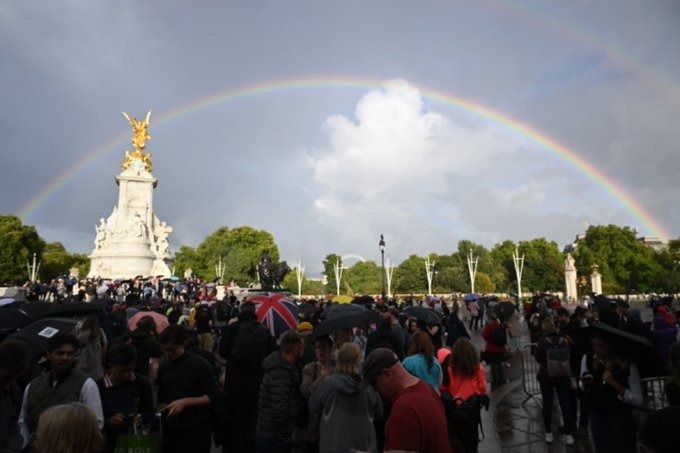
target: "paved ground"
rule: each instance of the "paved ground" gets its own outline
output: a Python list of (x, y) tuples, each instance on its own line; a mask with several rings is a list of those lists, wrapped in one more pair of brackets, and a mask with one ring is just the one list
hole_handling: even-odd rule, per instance
[[(570, 452), (593, 453), (588, 431), (579, 431), (575, 437), (576, 443), (572, 446), (565, 446), (563, 435), (558, 434), (557, 427), (562, 425), (559, 410), (555, 409), (553, 416), (553, 430), (555, 437), (553, 444), (547, 444), (544, 439), (545, 431), (542, 419), (542, 410), (537, 400), (528, 397), (523, 389), (521, 379), (521, 354), (516, 353), (505, 370), (505, 376), (508, 381), (505, 385), (488, 389), (491, 400), (489, 411), (482, 411), (482, 420), (485, 436), (479, 445), (479, 453), (501, 452), (506, 453), (541, 453), (545, 452), (554, 453)], [(651, 309), (645, 307), (643, 303), (631, 303), (631, 306), (641, 310), (642, 319), (646, 321), (651, 320), (652, 314)], [(484, 342), (480, 335), (480, 331), (471, 331), (472, 341), (480, 351), (484, 348)], [(521, 342), (524, 346), (530, 342), (525, 323)], [(487, 380), (491, 379), (487, 369)], [(556, 400), (553, 407), (559, 407)]]

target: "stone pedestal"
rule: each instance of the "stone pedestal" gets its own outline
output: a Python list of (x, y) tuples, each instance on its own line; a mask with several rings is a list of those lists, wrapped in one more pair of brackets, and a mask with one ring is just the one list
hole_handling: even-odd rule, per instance
[(602, 288), (601, 275), (597, 269), (594, 269), (591, 274), (591, 288), (593, 293), (598, 294), (602, 294)]

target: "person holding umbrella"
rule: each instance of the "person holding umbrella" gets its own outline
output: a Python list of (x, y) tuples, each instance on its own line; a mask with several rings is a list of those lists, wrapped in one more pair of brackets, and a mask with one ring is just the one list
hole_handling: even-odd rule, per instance
[(594, 448), (597, 453), (636, 453), (636, 425), (632, 413), (634, 407), (642, 404), (643, 400), (640, 374), (635, 363), (622, 357), (613, 338), (601, 332), (594, 331), (592, 338), (593, 351), (585, 355), (582, 360), (581, 371), (583, 383), (587, 393), (590, 425)]

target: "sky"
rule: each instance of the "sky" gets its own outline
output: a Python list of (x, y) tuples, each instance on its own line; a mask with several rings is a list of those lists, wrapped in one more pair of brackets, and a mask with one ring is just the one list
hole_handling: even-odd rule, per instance
[(613, 224), (635, 228), (640, 235), (680, 236), (680, 126), (680, 3), (675, 0), (475, 1), (200, 1), (0, 0), (0, 149), (4, 176), (0, 179), (0, 215), (16, 214), (49, 242), (61, 241), (70, 252), (91, 253), (98, 219), (109, 216), (119, 196), (114, 178), (130, 145), (131, 130), (121, 111), (141, 119), (152, 110), (147, 149), (153, 156), (153, 173), (159, 182), (154, 194), (155, 213), (172, 227), (171, 250), (196, 245), (221, 226), (249, 226), (271, 232), (285, 261), (303, 264), (310, 274), (318, 273), (326, 254), (354, 254), (379, 262), (378, 236), (385, 235), (388, 259), (396, 264), (411, 254), (452, 253), (463, 238), (491, 247), (507, 239), (518, 241), (542, 237), (565, 246), (590, 225)]

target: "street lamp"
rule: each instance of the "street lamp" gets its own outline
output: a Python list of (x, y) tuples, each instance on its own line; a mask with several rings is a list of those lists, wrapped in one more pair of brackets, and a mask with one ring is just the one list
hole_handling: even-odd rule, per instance
[(383, 234), (380, 235), (379, 247), (381, 254), (382, 270), (381, 277), (381, 290), (382, 300), (384, 304), (386, 302), (385, 285), (385, 262), (384, 258), (385, 248), (385, 243)]

